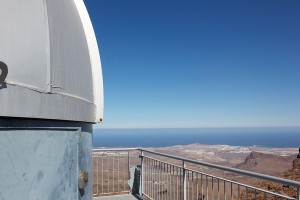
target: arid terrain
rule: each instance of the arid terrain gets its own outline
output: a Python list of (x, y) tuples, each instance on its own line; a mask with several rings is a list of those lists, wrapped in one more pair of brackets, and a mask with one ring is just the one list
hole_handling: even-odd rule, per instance
[[(257, 152), (262, 154), (255, 154), (255, 158), (259, 159), (258, 160), (259, 164), (258, 166), (247, 167), (247, 170), (253, 169), (254, 170), (262, 170), (262, 172), (268, 172), (274, 163), (269, 161), (273, 160), (278, 165), (276, 166), (281, 168), (277, 171), (288, 169), (292, 166), (292, 162), (296, 157), (298, 153), (298, 148), (269, 148), (256, 146), (248, 147), (237, 146), (221, 145), (190, 144), (192, 145), (181, 145), (168, 147), (156, 148), (149, 148), (152, 150), (190, 159), (207, 162), (233, 167), (239, 164), (244, 162), (247, 156), (249, 156), (251, 152)], [(263, 154), (270, 154), (275, 155), (272, 157), (262, 157)]]

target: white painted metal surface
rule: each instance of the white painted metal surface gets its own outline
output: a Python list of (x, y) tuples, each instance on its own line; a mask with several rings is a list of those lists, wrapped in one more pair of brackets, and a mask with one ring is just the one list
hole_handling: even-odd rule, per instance
[(24, 1), (16, 0), (0, 0), (0, 24), (1, 28), (0, 35), (0, 61), (4, 62), (8, 67), (8, 73), (5, 83), (5, 87), (1, 87), (0, 92), (0, 116), (11, 117), (38, 118), (89, 122), (96, 123), (102, 120), (103, 116), (103, 93), (102, 76), (99, 52), (96, 39), (91, 22), (84, 4), (82, 0), (28, 0)]

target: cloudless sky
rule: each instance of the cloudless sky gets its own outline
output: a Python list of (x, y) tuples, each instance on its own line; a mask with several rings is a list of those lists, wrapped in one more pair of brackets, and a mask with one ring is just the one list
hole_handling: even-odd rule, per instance
[(232, 127), (290, 126), (300, 126), (300, 0), (248, 0), (244, 1), (156, 0), (85, 0), (95, 31), (98, 42), (103, 70), (105, 107), (104, 122), (95, 128), (125, 128)]

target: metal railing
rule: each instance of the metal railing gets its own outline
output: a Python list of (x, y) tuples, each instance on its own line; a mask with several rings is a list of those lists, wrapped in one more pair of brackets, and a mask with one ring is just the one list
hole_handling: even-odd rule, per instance
[[(94, 195), (103, 195), (120, 193), (125, 192), (130, 192), (131, 190), (126, 181), (130, 179), (130, 166), (138, 166), (140, 170), (140, 183), (139, 187), (140, 195), (149, 199), (168, 200), (206, 200), (210, 199), (215, 200), (249, 200), (255, 199), (260, 200), (278, 199), (291, 200), (293, 199), (300, 200), (300, 182), (252, 172), (194, 160), (183, 158), (162, 153), (154, 152), (146, 149), (131, 148), (123, 149), (93, 149)], [(294, 193), (293, 197), (286, 195), (288, 194), (270, 191), (216, 175), (198, 169), (203, 166), (214, 170), (219, 174), (224, 171), (236, 174), (240, 176), (245, 176), (254, 178), (260, 180), (266, 180), (275, 183), (283, 184), (283, 187), (293, 191)], [(127, 174), (123, 179), (120, 179), (120, 174)], [(119, 162), (126, 166), (121, 168), (117, 163)], [(122, 162), (120, 162), (119, 156), (124, 157)], [(123, 188), (121, 191), (119, 184), (123, 184)]]
[[(93, 152), (93, 196), (102, 196), (109, 195), (126, 193), (130, 193), (132, 189), (131, 190), (129, 181), (130, 181), (132, 177), (131, 172), (131, 164), (134, 168), (133, 164), (138, 157), (139, 152), (133, 153), (138, 149), (128, 148), (123, 148), (121, 149), (94, 149)], [(131, 156), (135, 158), (135, 160), (131, 160)]]

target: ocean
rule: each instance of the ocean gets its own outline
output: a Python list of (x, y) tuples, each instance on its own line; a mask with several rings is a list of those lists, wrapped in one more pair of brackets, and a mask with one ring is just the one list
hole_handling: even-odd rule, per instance
[(236, 146), (260, 146), (276, 148), (300, 148), (300, 127), (296, 128), (188, 128), (166, 129), (95, 129), (93, 137), (93, 146), (96, 147), (162, 147), (178, 145), (185, 145), (197, 143), (202, 144), (214, 145), (218, 144)]

